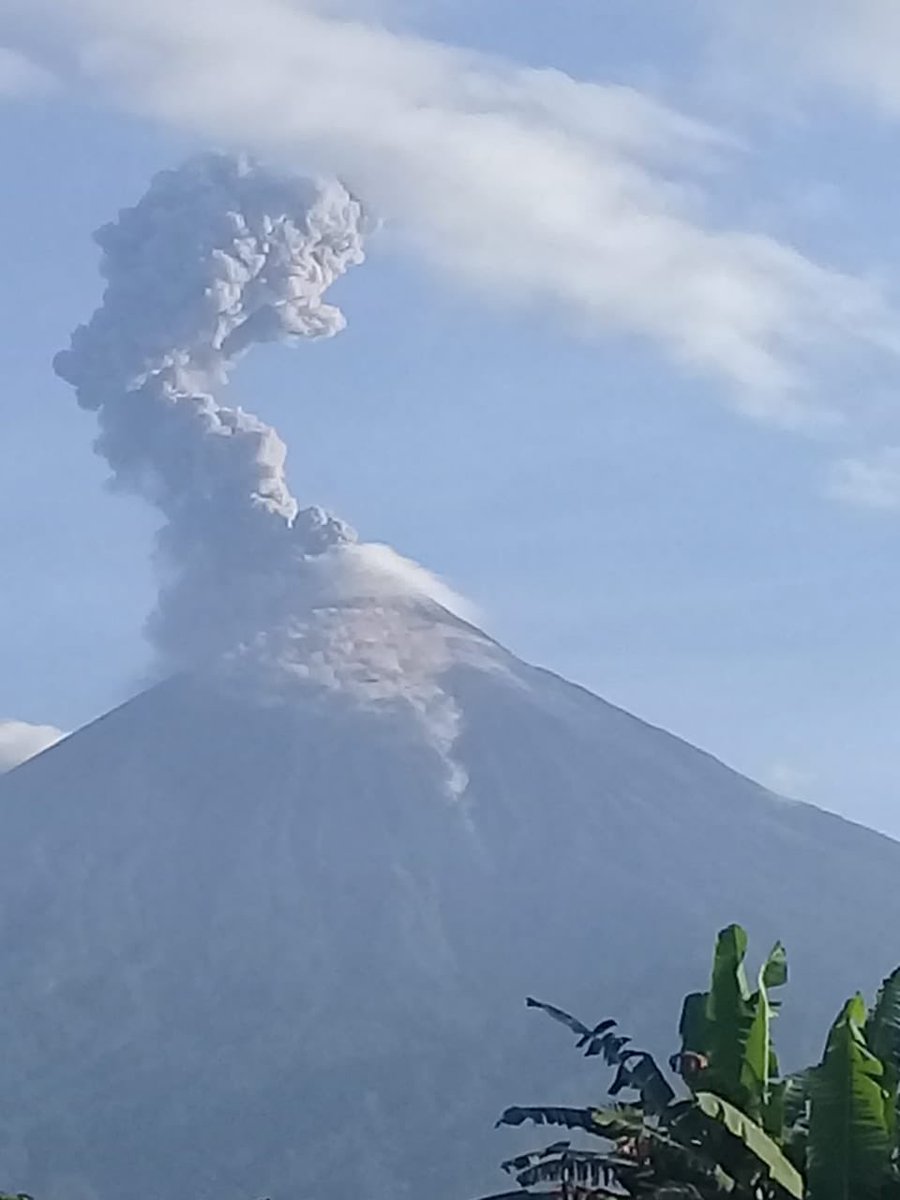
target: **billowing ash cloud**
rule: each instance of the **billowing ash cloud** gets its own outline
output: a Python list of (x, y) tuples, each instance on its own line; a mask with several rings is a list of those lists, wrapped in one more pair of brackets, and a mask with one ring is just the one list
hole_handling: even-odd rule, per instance
[(112, 469), (114, 486), (144, 496), (165, 514), (158, 547), (164, 586), (148, 628), (165, 669), (204, 663), (260, 701), (279, 703), (298, 686), (322, 699), (335, 692), (355, 704), (411, 714), (438, 756), (451, 800), (463, 796), (467, 779), (452, 754), (459, 724), (457, 705), (439, 683), (460, 641), (454, 624), (434, 620), (434, 604), (460, 612), (460, 599), (422, 568), (382, 545), (358, 543), (347, 524), (318, 508), (299, 509), (285, 480), (285, 447), (274, 430), (249, 413), (222, 405), (216, 397), (236, 360), (256, 342), (331, 336), (345, 325), (341, 313), (322, 299), (330, 283), (362, 258), (360, 206), (341, 185), (283, 178), (249, 161), (211, 154), (159, 175), (139, 203), (96, 234), (106, 288), (101, 306), (55, 361), (56, 372), (75, 387), (80, 405), (97, 413), (101, 431), (95, 445)]
[(302, 574), (303, 561), (356, 539), (346, 524), (317, 508), (300, 510), (285, 481), (285, 447), (275, 431), (250, 413), (224, 406), (215, 398), (236, 360), (254, 343), (331, 336), (345, 326), (341, 312), (322, 299), (330, 283), (363, 258), (360, 205), (340, 184), (281, 177), (250, 161), (221, 155), (205, 155), (157, 176), (140, 202), (96, 233), (106, 285), (102, 304), (55, 360), (56, 372), (75, 387), (80, 406), (97, 412), (101, 432), (94, 446), (112, 468), (114, 486), (144, 496), (166, 515), (159, 542), (164, 584), (149, 631), (164, 657), (176, 662), (226, 643), (254, 621), (255, 609)]

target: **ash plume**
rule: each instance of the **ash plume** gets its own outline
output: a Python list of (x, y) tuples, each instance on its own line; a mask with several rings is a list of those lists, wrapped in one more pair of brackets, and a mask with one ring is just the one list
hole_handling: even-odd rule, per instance
[(460, 720), (455, 702), (439, 681), (470, 636), (435, 618), (436, 611), (465, 611), (458, 598), (428, 572), (379, 544), (358, 544), (354, 530), (317, 506), (300, 510), (285, 481), (285, 446), (273, 428), (239, 408), (226, 407), (216, 398), (236, 360), (256, 343), (330, 336), (345, 327), (341, 312), (322, 298), (331, 283), (362, 258), (362, 207), (340, 184), (284, 178), (248, 160), (208, 154), (156, 177), (142, 200), (96, 233), (106, 287), (101, 305), (53, 363), (58, 374), (74, 386), (80, 406), (97, 413), (100, 431), (94, 447), (111, 466), (113, 487), (145, 497), (166, 518), (157, 542), (163, 587), (147, 628), (164, 670), (205, 665), (222, 684), (257, 702), (279, 704), (302, 691), (328, 704), (328, 697), (411, 716), (436, 754), (448, 798), (458, 801), (466, 790), (466, 775), (452, 755)]
[(285, 447), (275, 430), (248, 412), (222, 405), (216, 397), (236, 360), (255, 343), (333, 336), (345, 326), (341, 312), (322, 298), (334, 280), (363, 259), (361, 206), (340, 184), (281, 177), (248, 160), (206, 154), (157, 176), (139, 203), (96, 232), (106, 286), (100, 307), (53, 362), (57, 374), (74, 386), (80, 406), (97, 413), (100, 431), (94, 447), (111, 466), (113, 487), (145, 497), (166, 519), (158, 539), (163, 582), (158, 606), (147, 627), (164, 660), (176, 664), (228, 643), (253, 626), (258, 608), (303, 575), (303, 562), (356, 539), (345, 523), (316, 507), (300, 511), (285, 479)]

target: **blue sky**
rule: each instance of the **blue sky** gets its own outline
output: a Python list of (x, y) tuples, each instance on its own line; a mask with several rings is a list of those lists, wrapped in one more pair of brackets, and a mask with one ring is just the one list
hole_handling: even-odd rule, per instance
[[(152, 511), (104, 488), (105, 466), (90, 453), (94, 423), (53, 375), (49, 361), (100, 296), (91, 231), (140, 195), (153, 172), (206, 145), (244, 145), (301, 169), (339, 171), (383, 220), (366, 262), (334, 288), (349, 328), (331, 342), (257, 353), (237, 371), (233, 397), (275, 424), (290, 447), (290, 481), (301, 502), (320, 502), (443, 576), (478, 605), (486, 628), (507, 646), (700, 745), (753, 776), (897, 834), (900, 483), (897, 149), (900, 83), (893, 83), (900, 22), (887, 1), (737, 5), (727, 20), (713, 3), (502, 0), (158, 1), (151, 12), (104, 0), (9, 0), (0, 20), (0, 147), (9, 168), (0, 200), (6, 267), (0, 280), (5, 385), (0, 396), (0, 535), (3, 559), (0, 715), (73, 729), (137, 690), (150, 658), (140, 628), (154, 598)], [(309, 58), (290, 57), (291, 35)]]

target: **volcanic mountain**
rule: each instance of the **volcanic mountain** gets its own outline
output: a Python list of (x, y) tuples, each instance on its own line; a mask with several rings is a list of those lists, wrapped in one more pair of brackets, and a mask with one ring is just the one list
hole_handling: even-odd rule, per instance
[(5, 973), (0, 1023), (4, 1086), (0, 1098), (0, 1180), (46, 1200), (258, 1197), (461, 1200), (498, 1182), (493, 1164), (512, 1146), (490, 1126), (506, 1103), (579, 1102), (604, 1092), (595, 1067), (577, 1063), (558, 1029), (524, 1011), (526, 993), (559, 1003), (591, 1020), (617, 1015), (625, 1032), (662, 1054), (674, 1047), (680, 996), (704, 981), (714, 930), (731, 919), (746, 923), (760, 952), (778, 935), (788, 944), (793, 980), (778, 1036), (788, 1059), (817, 1053), (826, 1022), (849, 990), (870, 986), (900, 959), (900, 846), (882, 836), (764, 790), (707, 755), (543, 670), (527, 666), (471, 625), (426, 599), (381, 596), (310, 609), (305, 618), (150, 689), (0, 781), (0, 834), (7, 864), (0, 881), (0, 938)]

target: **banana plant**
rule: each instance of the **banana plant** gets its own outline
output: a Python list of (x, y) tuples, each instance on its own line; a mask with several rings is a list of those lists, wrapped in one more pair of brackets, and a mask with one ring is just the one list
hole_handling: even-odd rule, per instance
[(777, 1007), (769, 992), (787, 983), (787, 961), (784, 947), (777, 942), (760, 968), (755, 992), (750, 990), (744, 964), (748, 945), (746, 931), (734, 924), (720, 931), (716, 943), (709, 991), (686, 996), (679, 1028), (682, 1040), (681, 1051), (670, 1061), (692, 1091), (698, 1088), (720, 1096), (776, 1134), (780, 1134), (784, 1084), (778, 1080), (778, 1064), (772, 1041), (772, 1021)]
[(869, 1012), (860, 994), (848, 1001), (830, 1030), (822, 1062), (808, 1073), (806, 1166), (809, 1200), (900, 1200), (900, 1144), (898, 1140), (898, 1099), (900, 1095), (900, 967), (885, 979)]
[[(734, 1200), (803, 1200), (803, 1182), (796, 1167), (755, 1117), (774, 1101), (773, 1081), (777, 1071), (770, 1035), (772, 1007), (767, 991), (786, 981), (786, 961), (782, 947), (776, 946), (760, 970), (756, 991), (751, 994), (744, 972), (746, 934), (734, 925), (718, 935), (710, 991), (688, 997), (682, 1018), (682, 1050), (669, 1061), (676, 1078), (669, 1080), (650, 1053), (637, 1048), (610, 1017), (587, 1024), (561, 1008), (530, 997), (525, 1001), (574, 1033), (577, 1048), (615, 1071), (607, 1092), (617, 1102), (589, 1108), (539, 1106), (507, 1108), (497, 1124), (518, 1126), (526, 1122), (575, 1130), (611, 1144), (607, 1150), (583, 1150), (566, 1141), (504, 1163), (525, 1193), (541, 1184), (544, 1196), (557, 1196), (654, 1195), (663, 1183), (688, 1189), (693, 1200), (729, 1196)], [(688, 1085), (688, 1096), (677, 1096), (678, 1074)]]
[(810, 1196), (817, 1200), (877, 1200), (890, 1184), (895, 1129), (894, 1106), (897, 1099), (886, 1084), (884, 1063), (870, 1050), (866, 1036), (866, 1007), (859, 994), (848, 1001), (829, 1033), (824, 1058), (811, 1077), (807, 1175)]
[(772, 1021), (778, 1006), (770, 993), (787, 982), (785, 949), (777, 942), (761, 966), (752, 990), (746, 977), (747, 936), (736, 924), (718, 934), (709, 989), (685, 998), (680, 1022), (681, 1048), (669, 1061), (673, 1076), (667, 1079), (651, 1054), (637, 1048), (610, 1017), (588, 1025), (555, 1006), (529, 998), (528, 1003), (575, 1033), (577, 1048), (615, 1071), (608, 1092), (613, 1101), (586, 1108), (540, 1106), (507, 1108), (497, 1124), (562, 1126), (579, 1138), (597, 1139), (603, 1144), (596, 1149), (563, 1141), (504, 1163), (520, 1190), (503, 1194), (502, 1199), (600, 1200), (604, 1197), (676, 1197), (702, 1200), (900, 1200), (900, 967), (885, 979), (869, 1012), (860, 995), (848, 1001), (830, 1030), (821, 1062), (781, 1080), (772, 1041)]

